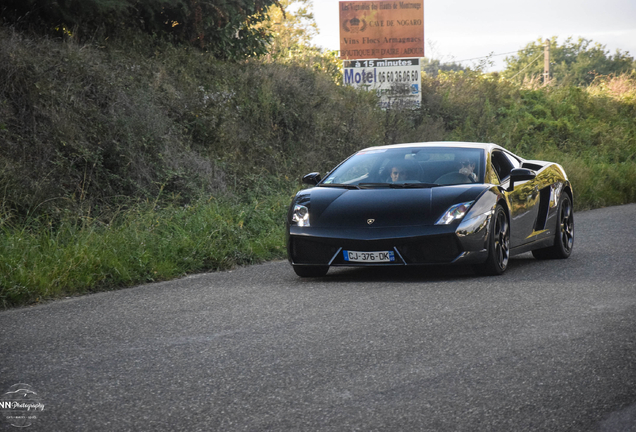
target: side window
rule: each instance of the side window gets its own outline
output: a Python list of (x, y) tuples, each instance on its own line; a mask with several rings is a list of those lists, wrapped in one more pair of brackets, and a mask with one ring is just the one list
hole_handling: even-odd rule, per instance
[(504, 153), (512, 165), (512, 169), (521, 167), (521, 163), (520, 162), (517, 158), (512, 155), (508, 153)]
[[(492, 164), (500, 180), (502, 181), (510, 175), (510, 171), (515, 167), (509, 157), (504, 153), (500, 151), (494, 151), (492, 154)], [(517, 166), (520, 164), (517, 160)]]

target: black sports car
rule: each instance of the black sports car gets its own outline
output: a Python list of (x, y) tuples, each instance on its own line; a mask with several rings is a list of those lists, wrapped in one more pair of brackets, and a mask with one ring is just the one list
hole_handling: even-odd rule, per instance
[(453, 264), (471, 264), (477, 273), (495, 275), (503, 273), (506, 269), (511, 255), (531, 251), (537, 259), (568, 258), (572, 251), (574, 234), (572, 187), (562, 167), (555, 163), (522, 159), (496, 144), (453, 142), (433, 142), (401, 144), (367, 148), (355, 153), (322, 178), (317, 172), (303, 176), (303, 182), (314, 186), (296, 193), (287, 216), (287, 248), (289, 261), (298, 275), (304, 277), (324, 276), (331, 266), (397, 266)]

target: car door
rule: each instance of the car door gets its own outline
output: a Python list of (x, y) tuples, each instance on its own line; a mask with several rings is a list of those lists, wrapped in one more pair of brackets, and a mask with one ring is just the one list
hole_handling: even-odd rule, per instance
[(510, 173), (512, 169), (521, 167), (521, 163), (515, 156), (505, 151), (495, 150), (491, 156), (491, 162), (495, 171), (499, 177), (501, 185), (507, 192), (506, 193), (510, 206), (510, 213), (511, 247), (515, 247), (530, 242), (534, 240), (534, 229), (538, 213), (539, 195), (539, 190), (536, 179), (515, 183), (513, 191), (508, 191), (510, 184)]

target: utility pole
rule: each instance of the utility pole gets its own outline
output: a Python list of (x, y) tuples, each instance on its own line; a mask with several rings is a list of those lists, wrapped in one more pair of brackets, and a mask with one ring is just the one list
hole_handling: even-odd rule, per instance
[(548, 84), (550, 80), (550, 39), (546, 39), (545, 41), (544, 48), (544, 67), (543, 80), (544, 86)]

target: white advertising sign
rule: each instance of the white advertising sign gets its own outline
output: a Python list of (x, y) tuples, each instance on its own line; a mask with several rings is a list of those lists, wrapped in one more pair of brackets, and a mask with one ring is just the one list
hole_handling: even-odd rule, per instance
[(397, 108), (419, 108), (421, 104), (421, 72), (419, 58), (407, 58), (405, 59), (352, 60), (344, 61), (344, 84), (358, 88), (362, 88), (376, 92), (380, 100), (380, 107), (384, 109)]

